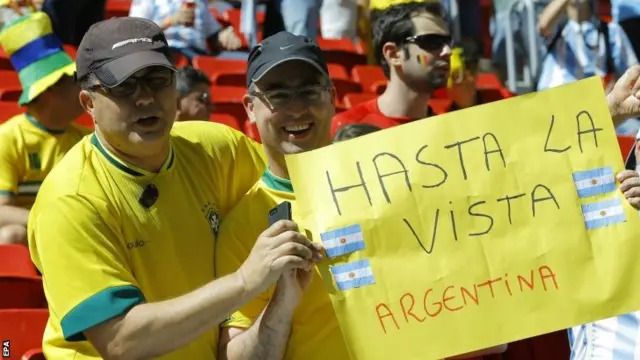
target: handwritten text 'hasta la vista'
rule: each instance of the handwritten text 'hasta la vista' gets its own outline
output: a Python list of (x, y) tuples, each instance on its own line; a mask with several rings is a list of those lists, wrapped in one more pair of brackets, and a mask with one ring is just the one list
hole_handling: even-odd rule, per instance
[[(391, 204), (392, 200), (385, 182), (387, 178), (399, 176), (403, 178), (408, 192), (413, 192), (415, 187), (426, 188), (437, 188), (444, 184), (449, 176), (449, 172), (441, 165), (427, 161), (425, 152), (429, 145), (424, 145), (417, 150), (414, 160), (416, 163), (430, 168), (440, 173), (441, 177), (436, 183), (415, 185), (405, 164), (396, 154), (385, 152), (377, 153), (372, 159), (372, 163), (382, 195), (387, 204)], [(463, 179), (467, 180), (469, 176), (465, 163), (465, 151), (467, 145), (476, 142), (482, 142), (486, 170), (490, 172), (492, 161), (505, 169), (507, 165), (504, 152), (497, 137), (491, 131), (482, 135), (444, 145), (444, 149), (456, 151), (459, 159), (459, 168)], [(494, 201), (505, 204), (508, 222), (512, 225), (512, 203), (519, 201), (527, 201), (531, 211), (532, 217), (536, 217), (536, 207), (548, 201), (555, 209), (560, 209), (560, 205), (551, 188), (544, 184), (537, 184), (527, 193), (508, 194)], [(360, 191), (369, 206), (373, 205), (370, 191), (371, 185), (366, 183), (361, 162), (357, 161), (355, 165), (355, 169), (359, 177), (358, 182), (340, 186), (336, 185), (329, 171), (325, 171), (327, 184), (338, 216), (343, 215), (339, 199), (340, 194), (353, 191)], [(598, 149), (598, 133), (604, 129), (596, 127), (593, 119), (589, 112), (581, 111), (576, 116), (577, 131), (576, 138), (579, 151), (583, 153), (586, 142), (591, 142)], [(440, 209), (436, 208), (434, 212), (434, 224), (431, 234), (431, 241), (421, 238), (408, 218), (402, 218), (403, 222), (410, 234), (416, 239), (423, 250), (428, 254), (432, 253), (438, 230), (438, 225), (441, 220)], [(468, 233), (469, 237), (487, 235), (494, 226), (494, 217), (489, 213), (482, 211), (482, 206), (488, 203), (483, 200), (471, 203), (467, 210), (468, 215), (477, 219), (484, 219), (486, 226), (481, 230)], [(562, 153), (571, 149), (573, 145), (558, 147), (559, 140), (553, 141), (553, 131), (556, 117), (552, 116), (544, 144), (540, 144), (544, 153)], [(458, 231), (454, 212), (452, 208), (449, 212), (449, 221), (454, 239), (458, 240)], [(389, 160), (393, 163), (393, 170), (389, 169)], [(387, 166), (381, 166), (384, 160)]]

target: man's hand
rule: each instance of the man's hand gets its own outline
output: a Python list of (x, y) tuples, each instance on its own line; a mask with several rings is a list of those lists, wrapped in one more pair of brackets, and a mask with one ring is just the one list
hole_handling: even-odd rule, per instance
[(312, 271), (315, 261), (319, 261), (322, 257), (320, 253), (322, 249), (320, 245), (314, 243), (298, 232), (298, 225), (291, 221), (281, 220), (272, 225), (259, 236), (250, 254), (238, 271), (238, 275), (242, 278), (246, 292), (253, 293), (261, 293), (278, 280), (283, 273), (298, 269)]
[(615, 84), (612, 90), (607, 96), (608, 105), (615, 125), (628, 118), (640, 116), (640, 65), (636, 65), (629, 68)]
[(10, 8), (20, 16), (25, 15), (21, 12), (23, 7), (30, 7), (34, 11), (39, 11), (44, 3), (45, 0), (11, 0), (7, 6)]
[(188, 8), (182, 5), (179, 10), (174, 14), (170, 16), (165, 20), (166, 28), (173, 26), (179, 26), (183, 25), (187, 26), (188, 25), (193, 24), (195, 17), (195, 10), (192, 8)]
[(617, 175), (617, 179), (621, 182), (620, 190), (624, 195), (630, 205), (637, 209), (640, 209), (640, 177), (637, 171), (630, 170), (626, 170), (621, 172)]
[(242, 46), (242, 41), (235, 32), (233, 27), (229, 26), (221, 30), (218, 34), (218, 41), (221, 47), (225, 50), (231, 51), (240, 49)]

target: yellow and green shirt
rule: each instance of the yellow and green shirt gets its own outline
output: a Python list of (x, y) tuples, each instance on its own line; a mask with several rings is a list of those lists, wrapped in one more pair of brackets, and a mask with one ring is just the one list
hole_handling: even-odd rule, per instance
[[(219, 221), (242, 197), (265, 169), (263, 155), (260, 146), (233, 129), (213, 122), (176, 122), (171, 133), (171, 152), (160, 172), (151, 173), (121, 161), (108, 151), (94, 134), (86, 138), (66, 156), (44, 181), (29, 218), (28, 237), (32, 259), (43, 275), (44, 290), (49, 304), (50, 316), (43, 339), (43, 353), (50, 359), (99, 359), (99, 354), (85, 338), (84, 331), (107, 320), (122, 315), (137, 304), (165, 301), (186, 294), (214, 280), (214, 247)], [(158, 359), (212, 359), (216, 357), (218, 333), (217, 327), (186, 346)], [(149, 208), (145, 208), (138, 202), (143, 190), (152, 183), (157, 189), (157, 201)]]
[(0, 195), (16, 196), (17, 206), (28, 209), (32, 206), (41, 183), (54, 167), (72, 147), (80, 141), (91, 130), (72, 123), (65, 131), (48, 129), (39, 123), (34, 118), (27, 114), (21, 114), (10, 119), (0, 125)]
[[(285, 200), (292, 204), (292, 213), (295, 221), (296, 206), (291, 181), (274, 176), (270, 171), (266, 170), (261, 178), (240, 202), (222, 221), (216, 249), (216, 275), (220, 277), (236, 271), (248, 256), (257, 238), (269, 225), (268, 215), (270, 210)], [(349, 360), (349, 355), (341, 331), (326, 288), (317, 269), (314, 278), (294, 313), (291, 333), (284, 360)], [(274, 291), (273, 287), (244, 306), (223, 323), (223, 327), (249, 328), (257, 319), (267, 305)]]

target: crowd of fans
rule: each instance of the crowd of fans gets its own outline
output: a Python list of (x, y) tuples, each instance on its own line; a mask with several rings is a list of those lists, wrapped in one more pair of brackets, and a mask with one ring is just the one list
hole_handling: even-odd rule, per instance
[[(324, 285), (314, 273), (314, 264), (322, 260), (322, 249), (301, 234), (293, 221), (268, 222), (268, 211), (284, 201), (292, 203), (295, 220), (295, 196), (284, 155), (312, 150), (417, 120), (518, 95), (504, 87), (509, 76), (505, 37), (513, 35), (517, 74), (536, 70), (530, 91), (543, 90), (592, 76), (602, 77), (613, 119), (619, 133), (635, 136), (640, 126), (639, 77), (640, 1), (611, 1), (612, 18), (601, 17), (601, 2), (589, 0), (493, 0), (491, 60), (484, 61), (480, 0), (443, 1), (395, 0), (245, 0), (241, 1), (135, 0), (127, 3), (128, 15), (105, 21), (107, 1), (55, 0), (0, 0), (0, 45), (21, 83), (16, 102), (22, 109), (19, 115), (0, 119), (0, 246), (26, 247), (43, 281), (49, 310), (41, 351), (50, 359), (117, 358), (220, 359), (349, 359), (349, 355)], [(632, 313), (567, 330), (573, 359), (635, 359), (640, 314)], [(331, 65), (316, 39), (345, 39), (365, 46), (360, 55), (383, 73), (386, 81), (356, 103), (343, 107), (347, 97), (335, 84)], [(255, 134), (249, 134), (257, 143), (227, 125), (216, 124), (214, 114), (225, 111), (216, 106), (216, 79), (197, 63), (214, 58), (243, 64), (244, 89), (237, 100)], [(618, 175), (624, 195), (633, 206), (640, 207), (640, 180), (634, 163), (626, 164), (629, 170)], [(498, 356), (508, 350), (505, 344), (451, 358)], [(498, 82), (491, 92), (478, 86), (478, 79), (488, 72)], [(240, 21), (235, 23), (214, 16), (240, 8)], [(536, 24), (528, 24), (528, 11), (535, 11)], [(536, 57), (543, 59), (539, 69), (532, 69)], [(447, 100), (443, 107), (433, 100)]]

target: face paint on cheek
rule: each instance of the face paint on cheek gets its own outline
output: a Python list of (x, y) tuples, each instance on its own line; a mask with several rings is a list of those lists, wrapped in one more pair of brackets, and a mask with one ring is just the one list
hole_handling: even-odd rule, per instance
[(418, 55), (416, 56), (418, 64), (422, 65), (423, 67), (427, 67), (428, 65), (427, 57), (424, 55)]

